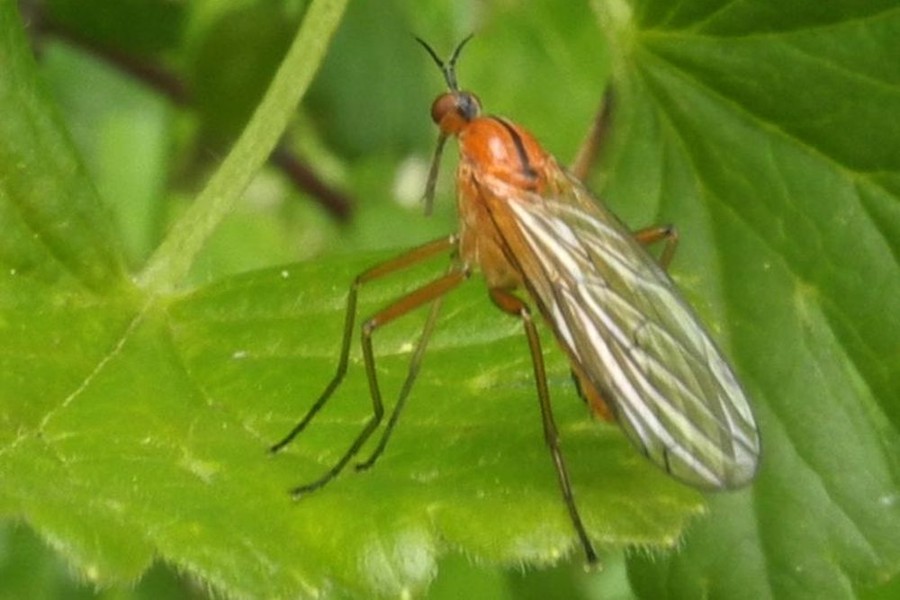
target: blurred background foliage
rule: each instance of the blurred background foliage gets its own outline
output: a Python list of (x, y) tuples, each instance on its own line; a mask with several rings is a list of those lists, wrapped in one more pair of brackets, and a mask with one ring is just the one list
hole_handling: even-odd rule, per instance
[[(412, 37), (418, 35), (446, 54), (468, 33), (477, 33), (458, 65), (461, 85), (478, 92), (488, 112), (507, 115), (529, 127), (564, 162), (572, 157), (598, 105), (607, 72), (604, 41), (587, 2), (529, 6), (516, 0), (420, 3), (412, 0), (360, 0), (351, 3), (325, 62), (284, 141), (285, 151), (339, 197), (330, 209), (321, 209), (319, 194), (291, 181), (284, 169), (274, 165), (259, 175), (239, 210), (221, 228), (196, 269), (200, 280), (274, 263), (307, 259), (326, 253), (401, 247), (453, 230), (455, 217), (449, 168), (443, 174), (435, 219), (422, 220), (419, 200), (436, 133), (429, 117), (430, 103), (444, 86), (440, 73)], [(53, 0), (26, 4), (46, 78), (103, 197), (114, 212), (132, 264), (140, 265), (243, 127), (285, 51), (306, 9), (300, 0), (220, 0), (180, 3), (133, 0), (116, 4), (102, 0)]]
[[(274, 159), (248, 189), (239, 208), (222, 224), (193, 269), (195, 283), (272, 264), (309, 260), (321, 255), (406, 247), (456, 229), (450, 158), (440, 178), (435, 216), (423, 219), (420, 200), (436, 134), (429, 117), (430, 102), (444, 87), (440, 74), (412, 37), (419, 34), (444, 55), (469, 33), (477, 34), (458, 63), (460, 84), (477, 92), (488, 112), (506, 115), (526, 125), (563, 161), (571, 160), (598, 106), (608, 69), (603, 39), (587, 2), (529, 3), (522, 0), (355, 0), (350, 6), (323, 66)], [(20, 2), (44, 78), (118, 228), (120, 238), (132, 267), (141, 266), (226, 152), (261, 97), (307, 8), (304, 0), (201, 0), (189, 3), (158, 0), (47, 0)], [(98, 591), (71, 578), (63, 562), (25, 527), (8, 524), (0, 529), (0, 598), (115, 598), (206, 597), (204, 586), (159, 564), (133, 587)], [(505, 572), (472, 566), (465, 558), (451, 557), (442, 566), (430, 598), (484, 597), (515, 598), (630, 597), (621, 560), (610, 557), (603, 576), (587, 576), (578, 563), (539, 573)]]
[[(621, 78), (628, 140), (609, 179), (595, 172), (592, 187), (609, 186), (612, 208), (637, 227), (671, 215), (691, 241), (678, 250), (688, 296), (714, 316), (747, 378), (765, 434), (766, 466), (751, 493), (709, 502), (731, 518), (695, 522), (677, 555), (629, 555), (629, 577), (642, 597), (783, 597), (898, 598), (897, 522), (898, 321), (897, 104), (897, 45), (900, 17), (895, 0), (734, 3), (698, 0), (686, 3), (597, 1), (611, 21), (622, 18), (616, 49), (634, 76)], [(404, 248), (455, 230), (451, 152), (447, 152), (434, 218), (424, 219), (420, 200), (436, 134), (428, 115), (430, 102), (445, 86), (438, 71), (412, 38), (419, 34), (445, 56), (469, 32), (477, 34), (458, 63), (460, 84), (479, 93), (486, 109), (523, 123), (564, 163), (572, 158), (599, 103), (609, 66), (602, 36), (588, 1), (537, 3), (520, 0), (353, 0), (318, 74), (277, 150), (193, 265), (189, 287), (249, 270), (343, 254), (347, 264), (363, 252)], [(115, 236), (134, 271), (139, 271), (221, 162), (259, 100), (308, 6), (302, 0), (18, 0), (42, 76), (117, 229)], [(132, 585), (98, 591), (74, 578), (51, 547), (65, 550), (67, 540), (44, 529), (40, 540), (21, 524), (0, 526), (0, 597), (205, 597), (207, 586), (160, 562)], [(604, 555), (605, 573), (586, 576), (578, 563), (526, 574), (472, 565), (463, 548), (443, 560), (430, 597), (630, 598), (620, 557)], [(38, 389), (60, 371), (38, 342), (68, 337), (66, 349), (85, 352), (68, 326), (71, 313), (28, 314), (27, 298), (9, 320), (26, 340), (2, 356), (19, 368), (9, 379), (38, 384), (16, 399), (30, 417), (53, 395)], [(23, 229), (17, 241), (29, 250), (46, 242), (40, 231)], [(35, 188), (49, 163), (28, 155)], [(629, 18), (640, 24), (639, 43), (622, 53), (634, 37)], [(46, 478), (21, 490), (48, 489), (57, 481)], [(18, 125), (16, 110), (1, 123)], [(37, 203), (61, 197), (33, 194)], [(83, 524), (63, 508), (62, 519)], [(54, 236), (73, 222), (51, 226)], [(79, 576), (95, 580), (88, 564)], [(344, 290), (343, 277), (328, 290)]]

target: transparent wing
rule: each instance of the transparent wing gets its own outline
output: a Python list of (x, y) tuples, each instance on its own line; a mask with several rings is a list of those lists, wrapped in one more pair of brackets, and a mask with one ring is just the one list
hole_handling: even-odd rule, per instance
[(616, 217), (594, 201), (579, 181), (559, 170), (556, 190), (550, 198), (527, 192), (499, 189), (508, 184), (488, 178), (483, 182), (485, 197), (499, 232), (511, 248), (527, 247), (530, 251), (514, 258), (525, 277), (526, 286), (553, 327), (561, 344), (609, 405), (630, 439), (653, 461), (682, 481), (701, 488), (734, 488), (750, 481), (756, 470), (760, 451), (758, 431), (746, 397), (732, 370), (666, 273)]

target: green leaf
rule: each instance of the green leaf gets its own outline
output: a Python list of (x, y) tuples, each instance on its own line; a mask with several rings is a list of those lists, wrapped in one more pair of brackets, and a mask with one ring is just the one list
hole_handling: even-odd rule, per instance
[(68, 146), (69, 142), (55, 112), (46, 109), (36, 91), (39, 87), (24, 34), (11, 5), (0, 11), (0, 64), (4, 73), (0, 80), (0, 105), (5, 116), (0, 121), (0, 221), (3, 233), (0, 237), (0, 259), (8, 271), (4, 275), (24, 276), (50, 283), (100, 291), (120, 283), (123, 273), (120, 253), (113, 240), (110, 222), (98, 203), (96, 193), (81, 164)]
[[(712, 516), (691, 529), (682, 552), (664, 559), (636, 557), (631, 561), (631, 580), (643, 597), (783, 598), (788, 597), (845, 598), (896, 575), (900, 566), (900, 463), (898, 459), (900, 415), (900, 176), (900, 72), (892, 57), (900, 53), (900, 12), (894, 3), (812, 2), (786, 12), (774, 4), (644, 3), (628, 6), (613, 2), (597, 7), (616, 44), (619, 103), (606, 193), (629, 219), (677, 222), (684, 239), (673, 270), (708, 314), (753, 395), (763, 437), (763, 466), (756, 484), (745, 493), (712, 500)], [(631, 208), (630, 198), (655, 198), (655, 206)]]
[[(17, 113), (29, 108), (57, 142), (51, 147), (33, 147), (39, 140), (12, 129), (5, 146), (3, 211), (38, 212), (57, 201), (54, 213), (26, 221), (8, 247), (21, 252), (54, 244), (65, 261), (42, 256), (31, 269), (13, 253), (2, 256), (0, 415), (2, 427), (0, 511), (32, 525), (86, 579), (100, 586), (138, 579), (157, 558), (196, 575), (218, 590), (237, 596), (395, 595), (423, 590), (434, 576), (439, 555), (452, 549), (498, 564), (549, 563), (580, 552), (543, 442), (538, 409), (520, 325), (491, 309), (480, 286), (471, 286), (446, 303), (446, 327), (433, 341), (426, 370), (383, 462), (368, 473), (342, 476), (327, 488), (295, 504), (286, 490), (333, 464), (370, 412), (364, 374), (354, 353), (354, 372), (314, 427), (280, 457), (266, 452), (318, 395), (336, 359), (345, 295), (343, 284), (376, 256), (280, 268), (225, 279), (181, 296), (171, 291), (186, 274), (195, 254), (275, 142), (299, 91), (312, 75), (306, 30), (321, 50), (340, 13), (340, 5), (313, 4), (292, 50), (246, 132), (210, 183), (156, 253), (135, 288), (124, 277), (103, 210), (43, 96), (12, 8), (2, 9), (7, 55), (18, 59), (19, 92), (7, 87), (4, 108)], [(701, 497), (671, 481), (635, 454), (615, 427), (591, 423), (570, 385), (567, 365), (557, 351), (549, 364), (554, 388), (563, 397), (557, 416), (586, 525), (603, 548), (673, 545), (687, 518), (703, 510)], [(398, 389), (418, 323), (410, 319), (378, 337), (380, 379), (389, 398)], [(410, 288), (408, 278), (396, 278), (366, 293), (360, 306), (365, 314)], [(13, 173), (28, 155), (60, 155), (55, 162)], [(34, 183), (55, 180), (56, 199)], [(440, 264), (418, 271), (420, 279), (442, 272)]]
[[(477, 279), (448, 298), (418, 382), (386, 452), (371, 471), (346, 474), (294, 504), (286, 489), (316, 477), (336, 461), (372, 412), (363, 366), (355, 347), (346, 382), (306, 432), (280, 456), (265, 450), (294, 424), (328, 383), (336, 363), (347, 286), (355, 274), (387, 254), (364, 254), (254, 272), (178, 293), (198, 251), (262, 163), (315, 69), (343, 5), (320, 2), (311, 46), (298, 42), (238, 145), (132, 287), (124, 273), (114, 231), (33, 74), (34, 69), (12, 5), (0, 5), (0, 109), (23, 119), (0, 119), (0, 513), (31, 525), (85, 580), (102, 585), (135, 581), (158, 559), (232, 597), (420, 595), (434, 576), (441, 554), (457, 552), (493, 565), (541, 565), (580, 555), (543, 441), (527, 351), (519, 323), (495, 311)], [(849, 597), (898, 573), (897, 453), (900, 387), (897, 167), (897, 11), (854, 2), (818, 4), (794, 11), (709, 3), (606, 4), (600, 12), (611, 40), (619, 99), (603, 195), (632, 226), (674, 221), (683, 235), (673, 272), (731, 358), (753, 396), (765, 446), (760, 479), (750, 490), (712, 497), (710, 515), (697, 494), (670, 480), (635, 453), (614, 426), (592, 422), (572, 389), (565, 360), (542, 330), (556, 414), (581, 513), (601, 549), (642, 548), (629, 559), (632, 584), (644, 597)], [(558, 152), (580, 119), (568, 105), (587, 92), (547, 76), (546, 47), (558, 52), (575, 40), (546, 7), (519, 21), (497, 9), (495, 27), (548, 28), (529, 43), (499, 33), (481, 36), (466, 54), (464, 79), (492, 110), (528, 124)], [(376, 333), (377, 373), (390, 411), (423, 318), (416, 313)], [(366, 316), (444, 270), (442, 260), (363, 289), (360, 312)], [(677, 554), (666, 554), (690, 518), (692, 525)], [(505, 67), (507, 60), (526, 63), (531, 71)], [(604, 61), (590, 54), (583, 71)]]

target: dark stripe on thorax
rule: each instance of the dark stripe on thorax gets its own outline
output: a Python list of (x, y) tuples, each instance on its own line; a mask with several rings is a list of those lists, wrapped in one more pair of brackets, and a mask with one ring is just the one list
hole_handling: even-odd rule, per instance
[(537, 173), (531, 165), (521, 137), (512, 125), (504, 119), (496, 116), (491, 116), (490, 118), (503, 126), (512, 139), (514, 145), (520, 161), (523, 174), (530, 178), (537, 178)]

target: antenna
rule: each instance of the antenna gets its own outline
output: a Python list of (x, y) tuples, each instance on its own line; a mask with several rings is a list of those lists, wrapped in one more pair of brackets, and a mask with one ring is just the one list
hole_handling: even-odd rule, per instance
[(471, 40), (474, 34), (470, 34), (459, 43), (446, 63), (440, 59), (434, 50), (422, 39), (417, 36), (415, 38), (426, 50), (441, 70), (448, 85), (451, 91), (460, 91), (456, 80), (455, 67), (456, 62), (462, 49), (469, 40)]

